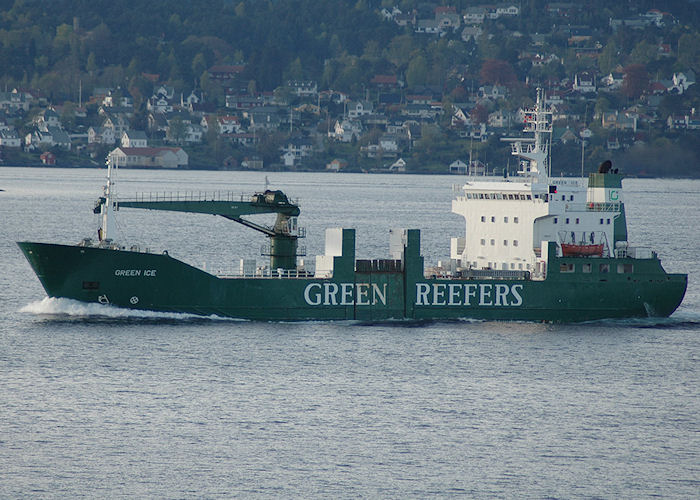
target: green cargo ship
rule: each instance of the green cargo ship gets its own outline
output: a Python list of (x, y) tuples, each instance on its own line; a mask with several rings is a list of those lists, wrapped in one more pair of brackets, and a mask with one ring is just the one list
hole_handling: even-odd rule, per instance
[[(534, 133), (533, 139), (511, 139), (513, 154), (520, 159), (520, 174), (512, 178), (468, 177), (453, 201), (453, 211), (466, 217), (466, 236), (451, 238), (451, 257), (427, 269), (421, 254), (419, 229), (389, 230), (390, 255), (385, 259), (365, 260), (355, 258), (355, 229), (337, 228), (326, 229), (325, 254), (316, 256), (314, 270), (301, 265), (298, 241), (306, 234), (296, 223), (300, 208), (280, 191), (266, 191), (242, 200), (229, 194), (215, 196), (173, 195), (138, 195), (132, 199), (117, 199), (112, 178), (117, 159), (108, 159), (107, 185), (95, 208), (101, 220), (97, 243), (87, 239), (76, 245), (29, 242), (18, 243), (49, 296), (137, 309), (273, 321), (302, 320), (473, 319), (572, 322), (611, 318), (670, 316), (680, 304), (687, 288), (687, 275), (666, 273), (653, 250), (628, 245), (621, 176), (607, 163), (586, 179), (551, 178), (545, 137), (551, 134), (551, 114), (540, 91), (536, 105), (525, 114), (526, 131)], [(270, 264), (258, 267), (256, 261), (242, 260), (237, 275), (216, 275), (169, 256), (119, 244), (110, 239), (115, 233), (114, 219), (118, 210), (130, 208), (219, 215), (264, 234), (270, 240), (265, 252)], [(277, 214), (274, 225), (267, 227), (243, 217), (256, 214)]]

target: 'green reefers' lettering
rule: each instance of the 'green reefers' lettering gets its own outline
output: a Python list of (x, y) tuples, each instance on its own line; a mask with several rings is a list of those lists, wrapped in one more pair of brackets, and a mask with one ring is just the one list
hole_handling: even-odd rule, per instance
[(381, 287), (375, 283), (341, 283), (326, 282), (322, 283), (311, 283), (306, 286), (303, 294), (305, 303), (311, 306), (335, 306), (339, 305), (344, 306), (352, 305), (363, 306), (375, 305), (380, 304), (386, 306), (386, 300), (387, 284), (382, 284)]
[(517, 307), (523, 304), (521, 292), (523, 288), (523, 284), (507, 285), (509, 284), (472, 283), (463, 285), (458, 283), (435, 283), (431, 285), (427, 283), (416, 283), (416, 291), (415, 306), (502, 306)]

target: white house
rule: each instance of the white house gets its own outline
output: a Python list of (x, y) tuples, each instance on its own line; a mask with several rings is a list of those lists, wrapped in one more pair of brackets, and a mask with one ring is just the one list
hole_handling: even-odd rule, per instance
[(116, 140), (114, 128), (104, 127), (90, 127), (88, 130), (88, 144), (106, 144), (110, 145), (115, 144)]
[(188, 156), (186, 152), (180, 148), (156, 147), (134, 148), (118, 147), (111, 152), (109, 156), (115, 160), (120, 167), (140, 167), (163, 168), (176, 168), (188, 165)]
[(594, 76), (592, 73), (584, 72), (575, 74), (573, 86), (573, 90), (583, 93), (589, 93), (596, 92), (596, 81)]
[(128, 148), (143, 148), (147, 147), (147, 137), (144, 131), (129, 130), (122, 133), (121, 138), (121, 146)]
[(241, 127), (238, 116), (232, 116), (226, 115), (224, 116), (219, 116), (217, 119), (218, 134), (222, 134), (237, 133), (241, 131)]
[(21, 140), (17, 132), (14, 128), (4, 128), (0, 130), (0, 146), (9, 147), (21, 147)]
[(466, 174), (468, 169), (468, 164), (459, 159), (449, 164), (449, 173), (454, 174)]
[(295, 163), (296, 157), (291, 151), (286, 151), (285, 153), (281, 155), (281, 158), (285, 167), (293, 167)]
[(362, 133), (362, 126), (361, 122), (357, 120), (344, 119), (336, 121), (336, 122), (332, 130), (328, 132), (328, 136), (341, 142), (347, 143), (352, 142), (353, 138), (358, 139)]
[(372, 114), (373, 110), (373, 106), (371, 102), (367, 101), (352, 101), (348, 106), (347, 116), (354, 119), (362, 116)]

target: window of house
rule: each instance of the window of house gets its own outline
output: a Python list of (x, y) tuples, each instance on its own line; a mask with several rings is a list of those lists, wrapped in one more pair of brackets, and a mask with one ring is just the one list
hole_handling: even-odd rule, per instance
[(611, 221), (611, 219), (607, 219), (607, 225), (610, 225)]
[(495, 221), (495, 216), (491, 216), (491, 222), (494, 223)]
[(563, 273), (570, 273), (574, 272), (576, 266), (572, 263), (563, 263), (561, 264), (560, 265), (560, 272)]
[(558, 223), (558, 219), (556, 216), (553, 220), (553, 223), (556, 224)]
[(495, 246), (495, 239), (491, 239), (490, 242), (491, 246)]
[(580, 219), (578, 218), (576, 218), (575, 223), (578, 224), (580, 223)]
[(504, 246), (508, 246), (508, 242), (507, 240), (503, 240), (503, 244)]
[[(481, 222), (485, 222), (486, 220), (485, 216), (481, 216)], [(602, 224), (602, 220), (601, 218), (601, 222)]]
[(513, 222), (517, 224), (519, 222), (519, 218), (518, 217), (514, 217)]
[(604, 224), (604, 218), (603, 220), (601, 217), (600, 222), (601, 225)]
[(485, 239), (481, 239), (480, 241), (482, 246), (485, 246), (486, 242), (486, 240)]
[(504, 217), (504, 223), (508, 223), (508, 217), (506, 217), (508, 216)]
[(513, 246), (516, 247), (518, 246), (518, 240), (513, 240)]
[(574, 200), (574, 196), (572, 195), (570, 195), (570, 201), (573, 201)]
[(569, 224), (570, 220), (569, 218), (566, 218), (565, 221), (566, 224)]
[(589, 263), (586, 263), (582, 264), (582, 272), (585, 273), (591, 273), (592, 269), (592, 265)]
[(599, 272), (602, 273), (609, 273), (610, 270), (609, 265), (610, 264), (600, 264), (599, 267)]

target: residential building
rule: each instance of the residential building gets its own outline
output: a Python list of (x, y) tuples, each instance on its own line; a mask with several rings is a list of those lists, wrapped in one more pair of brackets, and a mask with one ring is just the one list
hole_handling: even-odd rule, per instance
[(111, 145), (115, 144), (116, 140), (115, 133), (114, 129), (109, 127), (90, 127), (88, 130), (88, 144), (104, 144)]
[(347, 116), (352, 119), (355, 119), (361, 116), (368, 115), (373, 112), (373, 104), (369, 101), (353, 101), (348, 104), (347, 111)]
[(21, 140), (17, 132), (14, 128), (2, 128), (0, 131), (0, 146), (6, 147), (17, 148), (21, 147)]
[(148, 140), (145, 131), (129, 130), (122, 133), (120, 142), (122, 147), (129, 148), (143, 148), (147, 147)]
[(116, 162), (119, 167), (176, 168), (188, 166), (188, 155), (182, 148), (176, 147), (156, 147), (134, 148), (119, 147), (110, 152), (110, 157)]

